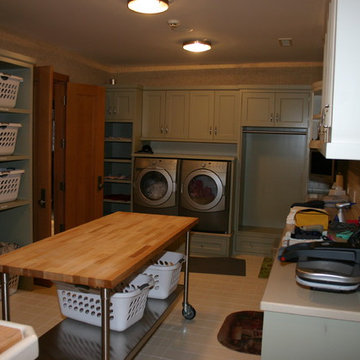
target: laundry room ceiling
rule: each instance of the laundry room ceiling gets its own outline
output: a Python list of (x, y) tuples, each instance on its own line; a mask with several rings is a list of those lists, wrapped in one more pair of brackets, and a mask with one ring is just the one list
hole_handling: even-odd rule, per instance
[[(168, 11), (154, 15), (146, 15), (133, 12), (127, 8), (127, 0), (0, 0), (0, 28), (5, 31), (38, 42), (48, 43), (75, 53), (109, 68), (132, 66), (207, 65), (276, 62), (314, 62), (322, 61), (322, 53), (326, 10), (329, 0), (171, 0)], [(193, 39), (208, 39), (214, 47), (208, 52), (195, 54), (182, 50), (182, 42)], [(278, 38), (292, 38), (293, 47), (283, 47), (279, 45)], [(173, 20), (178, 22), (176, 27)]]

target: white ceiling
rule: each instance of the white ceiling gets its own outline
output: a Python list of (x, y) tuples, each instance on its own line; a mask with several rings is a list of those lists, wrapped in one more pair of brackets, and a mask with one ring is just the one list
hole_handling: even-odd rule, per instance
[[(46, 42), (76, 53), (100, 64), (113, 68), (129, 66), (198, 65), (231, 64), (262, 62), (305, 62), (322, 61), (322, 53), (325, 17), (328, 0), (171, 0), (169, 10), (161, 14), (151, 15), (138, 14), (128, 10), (126, 0), (0, 0), (0, 27), (6, 31), (37, 41)], [(193, 38), (208, 39), (213, 43), (213, 50), (200, 54), (194, 54), (184, 51), (181, 46), (182, 42)], [(293, 46), (289, 48), (279, 47), (278, 38), (293, 38)], [(181, 23), (177, 29), (171, 30), (167, 21), (172, 19), (177, 19)]]

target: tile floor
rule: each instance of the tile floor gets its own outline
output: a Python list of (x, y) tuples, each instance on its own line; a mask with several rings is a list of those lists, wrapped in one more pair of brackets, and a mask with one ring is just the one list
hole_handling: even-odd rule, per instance
[[(220, 359), (233, 360), (259, 360), (260, 356), (251, 355), (237, 352), (226, 348), (217, 341), (217, 334), (226, 316), (233, 312), (245, 310), (259, 310), (260, 302), (266, 285), (267, 279), (258, 279), (258, 275), (263, 257), (247, 256), (240, 256), (246, 260), (246, 276), (234, 276), (190, 273), (189, 303), (196, 309), (197, 314), (194, 320), (185, 320), (181, 314), (181, 300), (134, 359), (139, 360), (216, 360)], [(32, 325), (39, 337), (63, 319), (60, 313), (55, 288), (49, 288), (37, 287), (33, 292), (18, 290), (10, 299), (12, 321)]]

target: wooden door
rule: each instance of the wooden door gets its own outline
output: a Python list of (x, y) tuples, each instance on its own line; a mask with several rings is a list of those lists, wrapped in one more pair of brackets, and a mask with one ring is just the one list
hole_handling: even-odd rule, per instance
[(89, 85), (68, 83), (67, 92), (66, 129), (65, 166), (65, 228), (68, 229), (102, 216), (103, 212), (103, 168), (104, 146), (104, 125), (105, 103), (105, 88)]
[(53, 112), (54, 116), (53, 123), (53, 152), (52, 163), (53, 203), (54, 234), (59, 233), (65, 229), (65, 145), (66, 107), (66, 93), (69, 77), (65, 75), (54, 73), (53, 90)]
[(51, 147), (52, 141), (51, 137), (52, 131), (52, 110), (53, 88), (53, 70), (51, 66), (46, 66), (42, 67), (35, 67), (34, 72), (34, 132), (33, 136), (34, 140), (33, 165), (33, 174), (34, 178), (33, 193), (34, 198), (33, 211), (34, 237), (35, 242), (51, 235), (52, 198), (51, 197), (52, 188), (51, 177)]

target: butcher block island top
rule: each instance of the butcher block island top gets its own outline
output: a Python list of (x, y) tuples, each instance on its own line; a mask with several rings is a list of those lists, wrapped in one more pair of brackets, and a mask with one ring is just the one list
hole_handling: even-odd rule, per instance
[(14, 274), (51, 280), (102, 288), (113, 288), (177, 239), (188, 231), (198, 222), (198, 218), (135, 213), (127, 212), (116, 212), (23, 247), (0, 257), (0, 271)]

